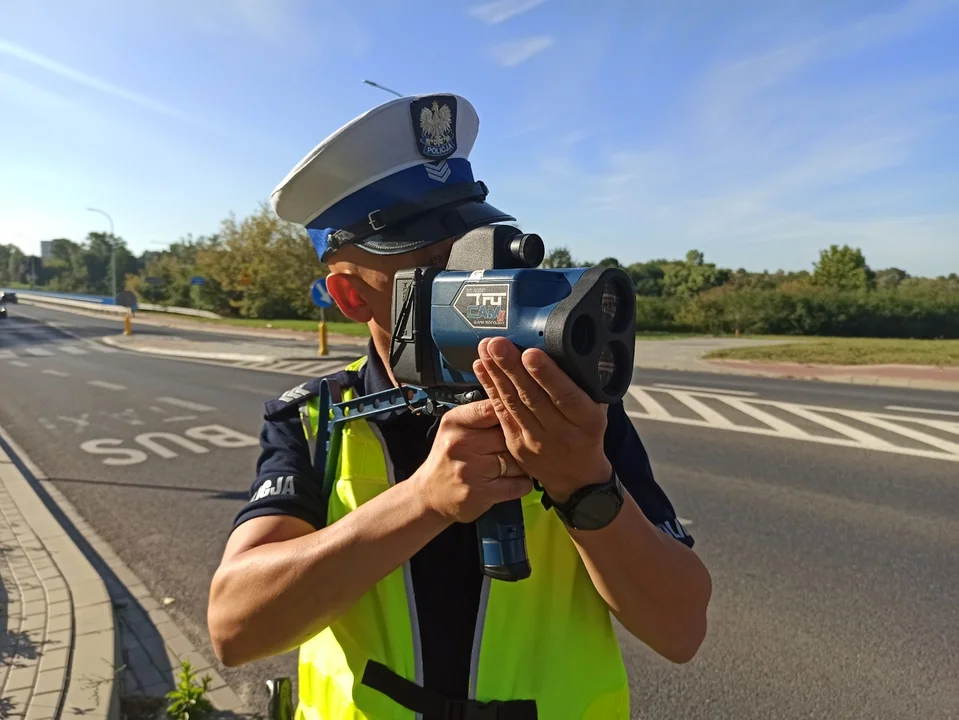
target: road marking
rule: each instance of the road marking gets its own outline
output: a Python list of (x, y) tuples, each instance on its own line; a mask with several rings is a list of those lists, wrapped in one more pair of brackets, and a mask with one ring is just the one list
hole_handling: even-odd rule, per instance
[(714, 388), (682, 385), (663, 383), (654, 383), (652, 387), (666, 389), (696, 391), (750, 397), (755, 397), (759, 393), (751, 391), (742, 391)]
[(57, 377), (69, 377), (70, 373), (60, 371), (52, 369), (43, 369), (42, 373)]
[(87, 381), (89, 385), (105, 389), (118, 391), (127, 390), (127, 386), (122, 385), (98, 380)]
[(904, 412), (915, 412), (959, 417), (959, 411), (953, 411), (921, 408), (913, 407), (891, 405), (889, 406), (885, 406), (885, 409)]
[(33, 356), (48, 357), (54, 354), (43, 348), (26, 347), (28, 348), (24, 348), (24, 352)]
[(30, 364), (26, 362), (15, 360), (9, 362), (9, 364), (14, 366), (23, 368), (28, 367), (30, 367)]
[(186, 400), (179, 399), (174, 397), (159, 397), (155, 399), (159, 402), (186, 409), (198, 412), (207, 412), (216, 410), (216, 408)]
[(88, 351), (82, 348), (72, 345), (62, 345), (59, 346), (62, 351), (68, 354), (75, 355), (83, 355), (88, 354)]
[(52, 432), (57, 432), (58, 430), (57, 426), (52, 422), (45, 418), (39, 417), (41, 418), (37, 418), (38, 422), (46, 429)]
[(62, 416), (58, 416), (58, 419), (75, 424), (76, 426), (75, 433), (81, 433), (84, 428), (90, 425), (89, 418), (89, 413), (83, 413), (81, 417), (77, 418)]
[(660, 403), (656, 400), (646, 391), (636, 386), (630, 386), (629, 391), (632, 396), (642, 405), (650, 417), (656, 419), (665, 419), (671, 416)]
[(0, 359), (12, 359), (17, 357), (15, 353), (11, 350), (5, 349), (0, 351)]
[(799, 438), (804, 438), (809, 435), (806, 431), (756, 407), (751, 404), (737, 398), (722, 398), (724, 402), (738, 411), (759, 421), (771, 427), (786, 437)]
[(732, 427), (733, 423), (728, 419), (702, 402), (692, 395), (685, 393), (674, 393), (674, 397), (691, 410), (700, 416), (713, 427), (726, 428)]
[[(900, 454), (910, 456), (959, 462), (959, 443), (933, 435), (918, 428), (930, 428), (959, 436), (959, 422), (886, 413), (846, 410), (842, 408), (799, 404), (754, 398), (731, 397), (712, 392), (686, 391), (635, 385), (629, 388), (630, 394), (642, 408), (642, 412), (628, 409), (626, 414), (632, 418), (804, 441), (836, 446)], [(704, 403), (698, 398), (706, 398), (759, 421), (763, 425), (741, 425)], [(841, 436), (819, 435), (768, 412), (769, 408), (798, 417)], [(694, 412), (695, 418), (674, 416), (654, 397), (659, 394), (668, 395)], [(850, 421), (867, 425), (920, 443), (923, 447), (904, 446), (856, 427)]]
[[(136, 435), (132, 442), (150, 452), (135, 448), (123, 446), (125, 441), (117, 438), (102, 438), (85, 441), (78, 447), (87, 454), (102, 456), (101, 463), (111, 466), (127, 466), (142, 463), (154, 456), (167, 461), (178, 457), (185, 451), (194, 454), (208, 454), (211, 449), (229, 449), (255, 447), (259, 445), (259, 439), (220, 425), (207, 425), (188, 428), (182, 431), (182, 435), (165, 432), (149, 432)], [(207, 443), (210, 447), (204, 446), (201, 442)]]
[(86, 341), (89, 347), (96, 351), (103, 353), (113, 353), (118, 352), (118, 349), (103, 345), (94, 341)]

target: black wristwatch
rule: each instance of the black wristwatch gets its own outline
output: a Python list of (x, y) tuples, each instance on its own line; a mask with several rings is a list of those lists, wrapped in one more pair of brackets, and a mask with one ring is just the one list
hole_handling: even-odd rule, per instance
[(584, 486), (572, 494), (566, 502), (560, 503), (553, 500), (544, 490), (541, 501), (544, 507), (548, 510), (552, 507), (565, 525), (573, 529), (584, 530), (597, 530), (607, 526), (616, 518), (624, 502), (624, 489), (614, 470), (607, 482)]

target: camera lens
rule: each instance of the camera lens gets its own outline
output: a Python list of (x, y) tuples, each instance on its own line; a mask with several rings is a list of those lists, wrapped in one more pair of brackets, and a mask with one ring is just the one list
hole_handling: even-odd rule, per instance
[(521, 234), (514, 237), (510, 243), (510, 252), (513, 256), (522, 266), (532, 268), (538, 267), (543, 260), (545, 253), (545, 246), (540, 236), (533, 234)]
[(616, 360), (609, 343), (603, 347), (598, 360), (598, 369), (600, 384), (605, 391), (612, 380), (617, 369)]
[(627, 305), (626, 296), (620, 283), (614, 279), (610, 279), (604, 284), (601, 299), (601, 307), (603, 318), (606, 328), (613, 332), (619, 332), (628, 321), (629, 309)]
[(631, 375), (627, 372), (627, 353), (620, 342), (605, 344), (600, 353), (597, 363), (598, 378), (603, 391), (612, 396), (621, 396), (626, 390), (624, 379)]

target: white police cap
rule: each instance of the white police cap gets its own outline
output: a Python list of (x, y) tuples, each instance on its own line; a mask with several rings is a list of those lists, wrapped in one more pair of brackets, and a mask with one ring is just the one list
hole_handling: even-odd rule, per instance
[(305, 226), (322, 262), (344, 244), (355, 244), (372, 253), (385, 255), (409, 252), (480, 226), (515, 218), (484, 202), (488, 192), (484, 183), (475, 181), (468, 157), (478, 133), (479, 119), (471, 103), (453, 93), (400, 98), (371, 109), (333, 133), (312, 150), (273, 191), (271, 198), (274, 210), (281, 219)]

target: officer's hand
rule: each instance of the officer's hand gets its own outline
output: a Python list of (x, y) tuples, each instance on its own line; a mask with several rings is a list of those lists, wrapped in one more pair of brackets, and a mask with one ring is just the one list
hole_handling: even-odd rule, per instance
[(542, 484), (547, 493), (557, 501), (564, 501), (581, 486), (608, 481), (612, 468), (604, 453), (604, 438), (607, 420), (607, 406), (595, 402), (558, 367), (543, 351), (530, 349), (522, 353), (504, 337), (480, 342), (480, 359), (474, 363), (473, 370), (492, 402), (502, 425), (508, 447), (522, 469)]
[[(532, 490), (532, 483), (509, 453), (500, 423), (490, 400), (484, 400), (453, 408), (442, 417), (429, 457), (411, 479), (421, 485), (428, 507), (448, 520), (462, 522), (472, 522), (496, 503), (521, 498)], [(501, 477), (498, 453), (506, 461), (506, 472)]]

